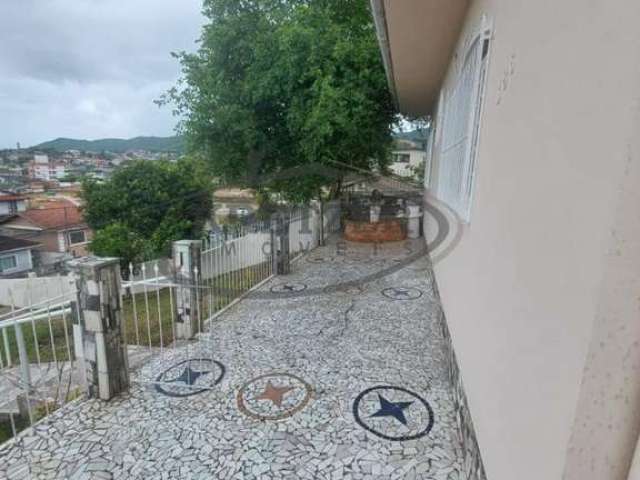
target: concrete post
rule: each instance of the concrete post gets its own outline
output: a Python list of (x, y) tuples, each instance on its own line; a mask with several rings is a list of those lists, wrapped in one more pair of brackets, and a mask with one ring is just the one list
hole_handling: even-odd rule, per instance
[(177, 286), (175, 290), (176, 328), (176, 339), (193, 339), (199, 330), (201, 312), (198, 303), (201, 293), (196, 291), (200, 284), (201, 274), (201, 256), (202, 242), (197, 240), (180, 240), (173, 243), (173, 259)]
[(408, 238), (412, 239), (416, 239), (420, 237), (420, 230), (421, 216), (420, 207), (415, 205), (408, 205), (407, 208), (407, 218)]
[(271, 218), (271, 239), (273, 258), (274, 259), (273, 270), (275, 274), (282, 275), (290, 273), (290, 261), (289, 238), (289, 222), (286, 223), (282, 215), (276, 214)]
[(324, 203), (321, 198), (319, 201), (319, 224), (320, 238), (319, 245), (321, 246), (325, 246), (326, 242), (325, 235), (325, 221), (324, 216), (325, 218), (324, 207)]
[(121, 282), (119, 259), (111, 258), (85, 257), (68, 263), (76, 279), (79, 313), (78, 318), (74, 320), (80, 328), (73, 330), (81, 332), (81, 357), (77, 360), (84, 365), (87, 393), (90, 398), (98, 398), (108, 401), (129, 388), (129, 374), (127, 349), (123, 339), (123, 319), (120, 290)]
[(377, 205), (372, 205), (370, 208), (370, 223), (378, 223), (380, 218), (381, 210), (381, 206)]

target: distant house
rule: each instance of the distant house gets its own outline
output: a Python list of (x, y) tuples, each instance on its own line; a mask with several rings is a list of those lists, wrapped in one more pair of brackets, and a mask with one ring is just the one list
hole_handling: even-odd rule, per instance
[(29, 164), (28, 172), (31, 179), (49, 181), (64, 178), (67, 174), (67, 168), (65, 163), (61, 161), (51, 161), (47, 155), (39, 155), (35, 154), (33, 159)]
[(0, 193), (0, 216), (14, 214), (25, 211), (27, 208), (27, 200), (25, 196), (8, 193)]
[(0, 277), (15, 277), (23, 275), (34, 268), (33, 250), (38, 247), (38, 243), (34, 241), (4, 236), (0, 236)]
[(427, 158), (426, 142), (413, 139), (396, 138), (394, 142), (392, 153), (392, 162), (389, 167), (392, 173), (401, 176), (412, 176), (416, 174), (418, 168), (423, 169)]
[(36, 208), (28, 209), (0, 222), (0, 228), (5, 235), (20, 238), (27, 238), (40, 244), (39, 250), (44, 253), (43, 262), (48, 263), (65, 258), (83, 256), (88, 254), (88, 244), (92, 236), (92, 232), (84, 221), (78, 206), (67, 200), (58, 200), (48, 202)]

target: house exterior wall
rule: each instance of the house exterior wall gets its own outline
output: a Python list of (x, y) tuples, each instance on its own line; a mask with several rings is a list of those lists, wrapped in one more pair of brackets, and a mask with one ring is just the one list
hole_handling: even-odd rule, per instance
[(57, 232), (53, 231), (47, 231), (45, 232), (39, 232), (33, 235), (29, 235), (29, 239), (38, 242), (41, 246), (37, 249), (43, 251), (56, 252), (60, 252), (58, 242), (58, 238)]
[(11, 224), (6, 224), (1, 227), (3, 234), (19, 238), (22, 238), (34, 241), (41, 245), (36, 250), (42, 251), (59, 252), (58, 232), (54, 231), (44, 231), (33, 228), (30, 223), (21, 218), (16, 218), (9, 223)]
[[(89, 255), (89, 251), (88, 247), (90, 241), (93, 237), (92, 231), (87, 228), (76, 228), (58, 232), (58, 251), (69, 253), (76, 257)], [(86, 242), (71, 244), (70, 232), (83, 231), (85, 235)]]
[[(640, 65), (637, 53), (640, 48), (640, 3), (632, 1), (476, 0), (471, 7), (444, 85), (451, 84), (464, 52), (461, 47), (487, 14), (494, 28), (476, 165), (476, 174), (470, 224), (460, 225), (462, 233), (455, 248), (435, 264), (435, 272), (488, 478), (492, 480), (622, 480), (626, 480), (640, 425), (640, 294), (640, 224), (638, 187), (640, 180)], [(438, 183), (438, 132), (433, 151), (433, 185)]]
[(51, 179), (49, 166), (47, 162), (47, 164), (32, 163), (29, 170), (30, 176), (32, 178), (41, 180), (45, 180), (47, 181)]

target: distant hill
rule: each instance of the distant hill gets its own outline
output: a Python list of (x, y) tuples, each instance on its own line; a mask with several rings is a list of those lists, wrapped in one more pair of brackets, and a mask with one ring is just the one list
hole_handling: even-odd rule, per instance
[(31, 149), (50, 150), (62, 151), (69, 150), (78, 150), (98, 153), (104, 151), (109, 151), (115, 153), (123, 153), (129, 150), (144, 150), (152, 152), (169, 152), (182, 153), (184, 150), (184, 141), (182, 137), (176, 136), (171, 137), (137, 137), (129, 139), (113, 139), (81, 140), (64, 138), (60, 138), (31, 147)]

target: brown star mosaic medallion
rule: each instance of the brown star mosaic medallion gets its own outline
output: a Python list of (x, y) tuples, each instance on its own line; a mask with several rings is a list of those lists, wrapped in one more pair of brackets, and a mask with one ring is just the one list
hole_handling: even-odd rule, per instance
[(258, 400), (269, 400), (275, 404), (276, 406), (281, 407), (282, 405), (284, 395), (294, 389), (293, 387), (282, 387), (274, 386), (270, 380), (268, 380), (264, 392), (257, 397)]
[(237, 395), (237, 403), (240, 411), (250, 417), (261, 420), (278, 420), (287, 418), (304, 408), (310, 401), (312, 394), (312, 389), (309, 384), (299, 377), (288, 373), (269, 373), (252, 379), (241, 387)]

